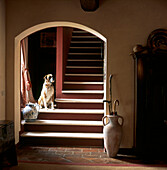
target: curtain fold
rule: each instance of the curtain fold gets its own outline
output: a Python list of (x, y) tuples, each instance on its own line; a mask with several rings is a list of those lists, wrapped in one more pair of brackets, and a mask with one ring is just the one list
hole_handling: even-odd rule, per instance
[(25, 107), (26, 104), (30, 102), (34, 103), (36, 102), (33, 96), (32, 90), (32, 86), (29, 72), (28, 67), (28, 37), (24, 38), (21, 42), (21, 107)]

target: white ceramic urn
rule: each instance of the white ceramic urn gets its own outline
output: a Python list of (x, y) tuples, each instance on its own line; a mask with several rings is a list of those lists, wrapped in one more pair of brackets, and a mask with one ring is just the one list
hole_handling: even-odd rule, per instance
[[(107, 115), (102, 118), (103, 124), (104, 143), (105, 150), (107, 151), (107, 155), (110, 157), (116, 157), (120, 146), (122, 135), (122, 128), (124, 120), (122, 116), (116, 115)], [(120, 124), (118, 120), (118, 119), (122, 119)], [(108, 118), (108, 122), (107, 120)]]

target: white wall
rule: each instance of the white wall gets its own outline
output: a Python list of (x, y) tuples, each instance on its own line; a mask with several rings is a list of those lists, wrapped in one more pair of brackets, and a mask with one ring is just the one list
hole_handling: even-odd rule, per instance
[(5, 0), (0, 0), (0, 120), (4, 120), (5, 118)]

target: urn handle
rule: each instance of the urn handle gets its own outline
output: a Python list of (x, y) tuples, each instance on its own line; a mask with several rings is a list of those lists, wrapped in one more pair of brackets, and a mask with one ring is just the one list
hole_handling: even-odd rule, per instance
[(105, 124), (105, 120), (108, 116), (107, 115), (102, 118), (103, 126), (105, 126), (110, 122), (106, 123)]
[(124, 122), (124, 118), (123, 117), (118, 115), (118, 119), (121, 119), (121, 124), (118, 120), (118, 123), (121, 125), (119, 126), (123, 126)]

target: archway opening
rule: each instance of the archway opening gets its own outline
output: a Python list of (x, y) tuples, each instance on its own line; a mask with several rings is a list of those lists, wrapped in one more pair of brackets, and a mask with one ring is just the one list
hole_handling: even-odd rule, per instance
[(21, 40), (28, 36), (32, 35), (33, 33), (38, 32), (41, 30), (58, 27), (70, 27), (79, 29), (87, 31), (96, 36), (104, 42), (104, 83), (104, 99), (106, 99), (106, 79), (105, 79), (107, 72), (106, 73), (107, 67), (107, 58), (106, 49), (107, 43), (106, 38), (94, 30), (85, 26), (79, 24), (68, 22), (53, 22), (49, 23), (46, 23), (37, 25), (26, 30), (20, 34), (15, 38), (15, 68), (14, 73), (15, 79), (14, 100), (15, 98), (14, 102), (15, 108), (14, 113), (15, 131), (15, 140), (17, 144), (19, 141), (19, 132), (21, 129), (20, 123), (21, 119), (20, 110), (20, 100), (21, 102), (20, 93), (20, 82), (21, 84), (20, 75), (20, 58), (21, 60), (20, 51), (20, 44)]

